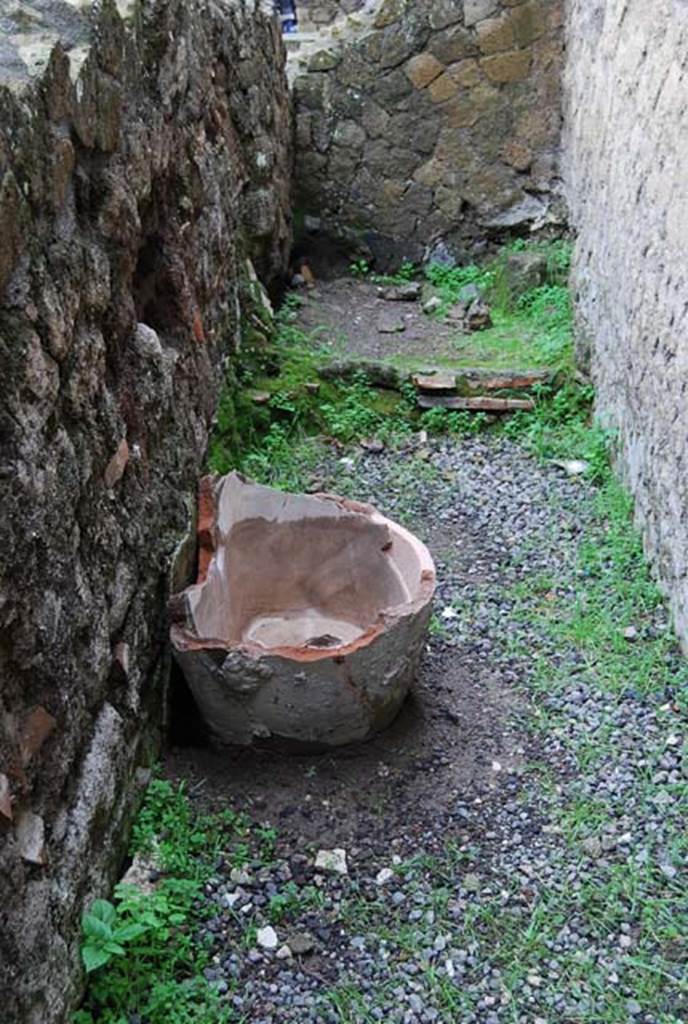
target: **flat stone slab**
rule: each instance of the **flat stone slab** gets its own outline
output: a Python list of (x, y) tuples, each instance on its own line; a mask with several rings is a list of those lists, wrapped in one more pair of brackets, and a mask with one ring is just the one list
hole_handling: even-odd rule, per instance
[(456, 391), (457, 377), (455, 372), (439, 370), (431, 373), (417, 373), (412, 376), (412, 381), (417, 390), (424, 393), (444, 393)]
[(378, 322), (377, 329), (379, 333), (388, 334), (402, 333), (406, 331), (406, 321), (397, 315), (383, 315)]
[(419, 394), (418, 399), (418, 406), (423, 409), (443, 408), (451, 410), (500, 413), (519, 411), (533, 411), (536, 403), (530, 399), (516, 399), (485, 396), (470, 397), (433, 395)]
[(382, 299), (389, 302), (415, 302), (419, 300), (422, 292), (422, 286), (420, 282), (410, 282), (405, 284), (384, 287), (379, 289), (379, 294)]
[(503, 370), (495, 372), (480, 370), (464, 370), (460, 372), (460, 378), (470, 388), (476, 390), (494, 391), (499, 390), (529, 390), (552, 380), (552, 373), (547, 370)]

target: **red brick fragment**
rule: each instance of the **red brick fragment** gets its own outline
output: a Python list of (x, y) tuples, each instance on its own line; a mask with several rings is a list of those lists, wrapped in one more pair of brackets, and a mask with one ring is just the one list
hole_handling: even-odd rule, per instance
[(213, 532), (215, 517), (215, 500), (214, 496), (215, 478), (210, 475), (201, 479), (199, 486), (197, 535), (198, 539), (198, 582), (203, 582), (206, 578), (210, 562), (214, 554), (214, 537)]
[(195, 339), (199, 344), (203, 344), (206, 339), (200, 312), (196, 310), (193, 320), (192, 328)]

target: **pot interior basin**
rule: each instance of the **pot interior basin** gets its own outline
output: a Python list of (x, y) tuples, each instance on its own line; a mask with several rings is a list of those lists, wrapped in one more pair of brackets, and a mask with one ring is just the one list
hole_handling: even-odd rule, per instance
[(327, 651), (354, 643), (377, 626), (382, 615), (414, 602), (426, 588), (423, 574), (433, 567), (425, 548), (406, 531), (387, 520), (369, 506), (328, 496), (291, 495), (248, 482), (236, 473), (225, 478), (217, 494), (213, 542), (214, 552), (205, 581), (191, 591), (189, 604), (196, 636), (226, 641), (228, 645), (256, 646), (265, 649), (304, 649)]

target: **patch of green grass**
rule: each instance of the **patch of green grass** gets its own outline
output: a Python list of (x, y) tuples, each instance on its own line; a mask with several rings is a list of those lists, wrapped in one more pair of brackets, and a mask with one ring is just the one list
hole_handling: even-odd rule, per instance
[(90, 978), (83, 1006), (73, 1017), (73, 1024), (122, 1024), (135, 1014), (147, 1024), (222, 1024), (234, 1019), (228, 1006), (202, 972), (209, 962), (210, 952), (199, 934), (208, 911), (202, 897), (202, 886), (211, 876), (218, 855), (238, 866), (253, 858), (270, 859), (274, 846), (274, 830), (250, 825), (245, 817), (228, 811), (213, 816), (196, 812), (182, 787), (157, 778), (150, 785), (133, 831), (131, 853), (148, 857), (162, 875), (151, 890), (144, 892), (131, 885), (118, 884), (112, 901), (97, 900), (84, 914), (82, 956)]
[[(425, 270), (425, 276), (443, 303), (436, 316), (443, 318), (450, 307), (458, 301), (467, 285), (475, 285), (490, 303), (493, 326), (468, 337), (462, 335), (458, 337), (456, 358), (445, 361), (452, 366), (469, 366), (525, 368), (544, 366), (568, 373), (572, 368), (572, 311), (567, 281), (572, 247), (568, 241), (530, 242), (520, 240), (504, 247), (496, 257), (481, 265), (473, 264), (456, 268), (432, 263)], [(507, 256), (513, 251), (526, 251), (540, 254), (545, 257), (547, 270), (545, 283), (515, 297), (508, 290), (503, 277), (503, 269)]]
[(435, 1004), (441, 1012), (443, 1021), (447, 1024), (455, 1024), (473, 1014), (477, 1000), (475, 994), (466, 991), (459, 982), (451, 979), (434, 968), (429, 968), (426, 974), (427, 981)]
[(459, 300), (462, 290), (468, 285), (474, 285), (485, 293), (493, 284), (496, 274), (496, 268), (493, 262), (481, 266), (474, 264), (453, 267), (438, 263), (430, 263), (425, 269), (425, 277), (436, 290), (445, 308), (454, 304)]
[[(663, 604), (663, 597), (652, 578), (645, 560), (641, 539), (632, 526), (632, 500), (615, 478), (608, 474), (594, 499), (597, 526), (594, 535), (582, 541), (579, 550), (579, 568), (572, 591), (556, 618), (547, 620), (546, 626), (560, 648), (573, 647), (593, 674), (597, 685), (612, 695), (630, 689), (643, 696), (681, 690), (688, 682), (688, 664), (669, 657), (675, 649), (675, 640), (667, 622), (664, 629), (657, 631), (654, 624), (655, 613)], [(629, 627), (636, 629), (637, 639), (629, 641), (623, 633)]]
[(310, 910), (322, 909), (324, 901), (324, 893), (315, 886), (307, 886), (300, 888), (293, 882), (287, 882), (275, 895), (270, 898), (268, 905), (268, 913), (272, 922), (277, 923), (295, 919), (301, 914)]
[(592, 416), (593, 390), (591, 386), (569, 383), (555, 391), (545, 385), (536, 391), (536, 407), (533, 413), (517, 412), (505, 421), (502, 428), (505, 435), (524, 444), (534, 454), (541, 459), (580, 460), (588, 462), (587, 478), (601, 484), (610, 477), (610, 448), (614, 439), (613, 432), (604, 430), (593, 422)]
[(339, 441), (346, 442), (373, 436), (384, 441), (393, 434), (397, 435), (410, 432), (404, 415), (391, 417), (376, 409), (376, 394), (369, 384), (365, 374), (356, 374), (352, 381), (339, 397), (338, 401), (323, 402), (319, 405), (324, 431), (330, 436)]
[(482, 431), (487, 421), (487, 416), (483, 413), (477, 413), (473, 414), (465, 411), (453, 411), (441, 408), (435, 408), (423, 412), (420, 417), (419, 424), (431, 434), (435, 435), (442, 434), (449, 434), (457, 436), (476, 434)]
[(228, 833), (237, 841), (248, 832), (248, 819), (229, 811), (214, 817), (196, 815), (182, 784), (175, 788), (168, 780), (154, 779), (149, 785), (143, 805), (133, 828), (131, 844), (132, 852), (152, 857), (162, 870), (168, 873), (203, 881), (211, 870), (209, 866), (220, 850), (226, 848)]

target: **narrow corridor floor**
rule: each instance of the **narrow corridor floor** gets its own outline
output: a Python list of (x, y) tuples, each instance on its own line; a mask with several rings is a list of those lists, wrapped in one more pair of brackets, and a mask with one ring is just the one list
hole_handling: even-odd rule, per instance
[[(185, 784), (199, 810), (245, 812), (273, 842), (268, 853), (253, 846), (220, 851), (205, 892), (209, 916), (202, 929), (213, 953), (206, 974), (235, 1020), (253, 1024), (369, 1024), (611, 1022), (678, 1024), (688, 1019), (686, 851), (685, 821), (688, 774), (686, 668), (672, 637), (666, 610), (649, 578), (623, 493), (611, 479), (598, 487), (535, 459), (505, 438), (405, 440), (398, 449), (343, 458), (325, 446), (318, 472), (326, 489), (374, 502), (384, 514), (408, 524), (429, 545), (437, 562), (439, 586), (429, 645), (414, 692), (394, 726), (367, 745), (309, 757), (272, 750), (178, 749), (169, 754), (165, 772)], [(317, 852), (346, 850), (346, 875), (315, 868)]]

